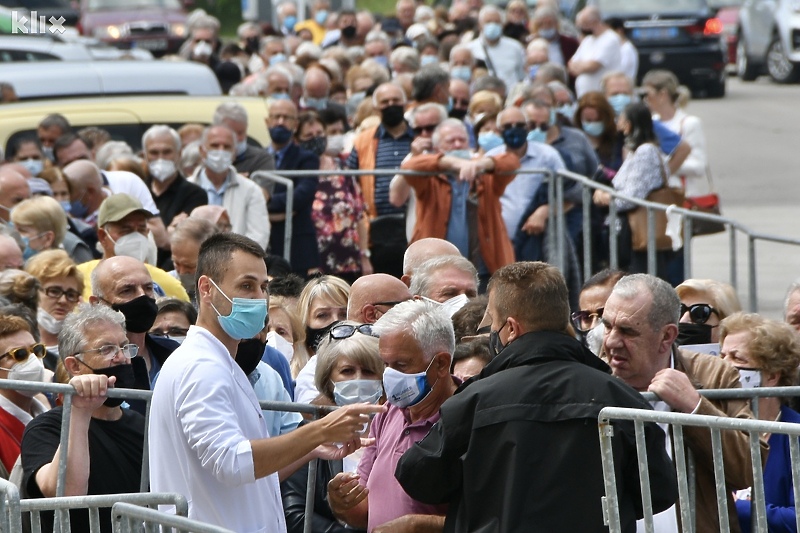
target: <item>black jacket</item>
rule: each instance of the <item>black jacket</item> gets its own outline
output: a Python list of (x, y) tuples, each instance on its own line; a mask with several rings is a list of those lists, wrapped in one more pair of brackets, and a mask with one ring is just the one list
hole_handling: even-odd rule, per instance
[[(608, 366), (571, 337), (555, 332), (531, 332), (510, 343), (484, 370), (478, 378), (470, 381), (442, 405), (440, 421), (425, 438), (406, 452), (399, 462), (395, 475), (410, 497), (430, 504), (450, 503), (444, 531), (552, 533), (585, 533), (609, 531), (603, 524), (601, 500), (604, 490), (597, 418), (602, 407), (614, 406), (650, 409), (650, 405), (633, 389), (610, 375)], [(614, 459), (623, 531), (635, 531), (635, 519), (643, 517), (633, 423), (614, 423)], [(645, 425), (654, 512), (666, 510), (677, 498), (675, 469), (666, 453), (664, 433), (656, 424)]]
[(253, 173), (259, 171), (275, 171), (275, 160), (273, 155), (267, 149), (250, 145), (248, 144), (245, 152), (236, 158), (233, 164), (238, 173), (248, 176)]

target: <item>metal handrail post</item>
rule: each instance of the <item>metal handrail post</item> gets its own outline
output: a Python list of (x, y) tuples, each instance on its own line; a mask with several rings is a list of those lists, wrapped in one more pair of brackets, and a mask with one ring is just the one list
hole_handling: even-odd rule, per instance
[(655, 214), (652, 208), (648, 207), (646, 208), (647, 216), (647, 232), (648, 236), (647, 249), (647, 270), (648, 274), (655, 276), (657, 275), (656, 254), (657, 248), (655, 229)]
[(736, 228), (733, 224), (728, 227), (729, 233), (729, 251), (730, 283), (734, 289), (738, 290), (738, 277), (737, 254), (737, 241)]
[(294, 182), (290, 179), (274, 173), (266, 171), (259, 171), (251, 174), (251, 180), (258, 177), (284, 185), (286, 188), (286, 211), (284, 225), (284, 258), (291, 263), (291, 245), (293, 226), (293, 220)]
[(593, 239), (591, 213), (592, 195), (589, 188), (581, 184), (582, 188), (583, 234), (583, 244), (584, 266), (583, 279), (588, 280), (592, 274), (592, 265)]
[(556, 212), (553, 208), (556, 203), (556, 191), (554, 185), (554, 178), (552, 174), (548, 172), (545, 172), (545, 179), (549, 184), (547, 192), (548, 192), (548, 205), (551, 207), (548, 210), (548, 218), (546, 230), (546, 242), (553, 244), (555, 244), (556, 234)]
[(72, 397), (74, 393), (74, 389), (70, 392), (63, 392), (61, 431), (59, 445), (60, 452), (57, 476), (56, 497), (60, 497), (64, 496), (65, 490), (68, 444), (68, 438), (72, 405)]
[(555, 174), (556, 201), (555, 205), (556, 209), (556, 231), (557, 237), (556, 244), (557, 260), (555, 264), (562, 272), (566, 272), (566, 244), (567, 234), (565, 224), (564, 201), (563, 178), (560, 174)]
[(0, 525), (4, 531), (11, 533), (22, 533), (21, 515), (20, 508), (20, 497), (18, 488), (12, 483), (4, 479), (0, 478)]
[(618, 233), (619, 217), (617, 211), (617, 207), (613, 197), (609, 205), (609, 260), (610, 268), (614, 270), (619, 269), (619, 252)]
[(756, 237), (752, 235), (748, 235), (748, 292), (750, 301), (749, 306), (751, 312), (757, 312), (758, 307), (757, 298), (756, 273), (756, 259), (755, 255), (756, 251), (755, 242)]
[(683, 259), (684, 267), (684, 279), (691, 279), (692, 265), (691, 261), (692, 253), (691, 239), (693, 228), (693, 222), (691, 217), (682, 217), (683, 221), (683, 232), (682, 236), (683, 240), (683, 251), (684, 255)]

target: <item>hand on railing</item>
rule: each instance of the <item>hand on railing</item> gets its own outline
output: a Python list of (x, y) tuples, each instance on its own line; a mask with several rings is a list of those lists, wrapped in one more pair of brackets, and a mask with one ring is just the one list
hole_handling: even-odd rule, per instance
[(593, 201), (596, 205), (604, 207), (609, 206), (611, 199), (611, 195), (605, 191), (599, 190), (595, 190), (593, 196)]
[(75, 388), (76, 393), (73, 397), (73, 409), (79, 410), (88, 413), (89, 415), (102, 405), (107, 398), (107, 390), (113, 387), (117, 377), (94, 374), (87, 374), (73, 377), (69, 383)]
[(538, 235), (544, 232), (549, 214), (549, 205), (542, 205), (533, 212), (524, 223), (521, 228), (522, 231), (529, 235)]

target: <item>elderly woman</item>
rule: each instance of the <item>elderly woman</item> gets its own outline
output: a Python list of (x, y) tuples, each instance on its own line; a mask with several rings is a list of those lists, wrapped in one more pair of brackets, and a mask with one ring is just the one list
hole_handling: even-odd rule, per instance
[(218, 232), (230, 232), (232, 228), (230, 217), (227, 211), (223, 206), (213, 205), (205, 205), (195, 208), (190, 214), (189, 218), (199, 218), (208, 220), (215, 224)]
[[(737, 313), (721, 321), (720, 327), (721, 356), (739, 370), (742, 387), (778, 387), (796, 385), (800, 360), (800, 338), (789, 325), (753, 314)], [(795, 532), (796, 514), (792, 481), (789, 437), (783, 433), (762, 436), (768, 440), (770, 450), (763, 473), (768, 532)], [(787, 406), (785, 398), (769, 397), (758, 399), (758, 416), (760, 420), (800, 423), (800, 414)], [(751, 504), (749, 492), (745, 493), (740, 491), (736, 506), (742, 533), (751, 532)]]
[[(345, 405), (353, 403), (376, 403), (383, 397), (382, 380), (384, 364), (379, 355), (377, 338), (372, 335), (370, 326), (348, 321), (339, 323), (331, 329), (319, 346), (315, 376), (315, 384), (320, 393), (314, 403), (322, 405)], [(326, 495), (328, 482), (340, 471), (355, 471), (362, 449), (339, 461), (320, 461), (318, 465), (312, 530), (333, 533), (342, 533), (354, 531), (339, 524), (328, 506)], [(300, 533), (303, 529), (305, 515), (306, 493), (308, 472), (307, 465), (296, 472), (281, 485), (288, 533)]]
[[(291, 365), (296, 348), (304, 346), (305, 334), (301, 319), (297, 316), (287, 298), (279, 296), (271, 296), (269, 302), (267, 344), (280, 352)], [(296, 377), (296, 372), (292, 377)]]
[(15, 227), (20, 234), (25, 245), (23, 256), (25, 260), (46, 249), (59, 248), (63, 241), (67, 230), (67, 222), (66, 215), (59, 202), (50, 197), (40, 196), (24, 200), (18, 204), (12, 212), (11, 219)]
[(710, 279), (689, 279), (677, 286), (676, 291), (681, 301), (681, 316), (679, 326), (678, 343), (682, 345), (715, 343), (719, 342), (720, 337), (719, 326), (720, 322), (727, 317), (743, 309), (734, 288), (726, 283)]

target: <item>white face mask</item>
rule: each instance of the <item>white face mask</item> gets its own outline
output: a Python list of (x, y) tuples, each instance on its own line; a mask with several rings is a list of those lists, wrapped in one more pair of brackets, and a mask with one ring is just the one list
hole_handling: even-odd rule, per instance
[(63, 320), (58, 320), (48, 313), (43, 308), (39, 307), (37, 311), (37, 320), (39, 327), (51, 334), (56, 335), (60, 333), (63, 324)]
[(34, 159), (30, 158), (22, 161), (17, 161), (31, 173), (33, 177), (37, 177), (43, 170), (43, 161), (38, 159)]
[(363, 403), (376, 404), (383, 394), (382, 380), (377, 380), (357, 379), (353, 380), (342, 381), (333, 383), (334, 387), (334, 398), (337, 405), (342, 406), (358, 403)]
[[(41, 360), (31, 353), (26, 361), (17, 363), (9, 369), (8, 376), (8, 380), (29, 381), (42, 382), (44, 378), (44, 366)], [(32, 397), (36, 395), (37, 391), (17, 391), (21, 394), (28, 397)]]
[(175, 174), (177, 169), (174, 161), (162, 159), (157, 159), (159, 160), (151, 161), (148, 165), (148, 169), (151, 176), (160, 182), (164, 182)]
[(761, 385), (761, 371), (757, 369), (743, 368), (737, 368), (739, 374), (739, 378), (742, 388), (759, 388)]
[(340, 134), (328, 136), (327, 141), (326, 154), (333, 156), (337, 156), (344, 151), (344, 135)]
[(423, 297), (427, 301), (438, 304), (450, 318), (468, 302), (469, 298), (464, 294), (460, 294), (441, 303), (431, 299)]
[(213, 49), (211, 45), (204, 41), (198, 41), (194, 46), (192, 50), (193, 56), (198, 57), (209, 57), (213, 53)]
[(169, 336), (168, 338), (171, 340), (175, 341), (179, 344), (182, 344), (183, 342), (186, 338), (186, 336)]
[(589, 350), (591, 350), (594, 354), (599, 356), (602, 348), (605, 330), (604, 324), (600, 323), (589, 331), (586, 336), (586, 344)]
[(233, 161), (233, 157), (230, 151), (224, 150), (209, 150), (204, 162), (206, 167), (213, 172), (218, 173), (222, 173), (226, 171)]
[(114, 243), (114, 251), (116, 256), (126, 256), (134, 258), (144, 263), (155, 264), (157, 255), (157, 250), (154, 244), (144, 235), (138, 232), (134, 232), (121, 237), (115, 242), (109, 235), (109, 239)]
[(403, 373), (388, 367), (384, 370), (383, 379), (383, 385), (386, 392), (388, 402), (400, 408), (410, 407), (419, 403), (432, 391), (433, 386), (428, 383), (427, 376), (427, 372), (435, 358), (433, 358), (424, 372), (409, 374)]
[(267, 335), (266, 340), (266, 344), (277, 350), (290, 362), (294, 353), (294, 348), (292, 344), (274, 331), (270, 331)]

